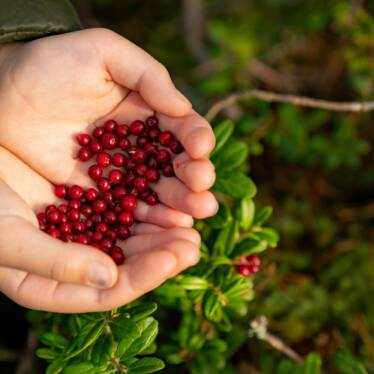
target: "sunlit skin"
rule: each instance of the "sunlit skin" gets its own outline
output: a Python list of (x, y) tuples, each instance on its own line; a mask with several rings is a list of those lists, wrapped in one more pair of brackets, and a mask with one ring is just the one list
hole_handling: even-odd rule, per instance
[[(193, 217), (204, 218), (213, 215), (217, 210), (217, 203), (212, 193), (208, 191), (215, 181), (214, 167), (207, 157), (215, 145), (213, 133), (208, 123), (191, 108), (191, 104), (176, 90), (165, 68), (150, 56), (132, 43), (110, 31), (101, 29), (93, 29), (41, 39), (24, 44), (9, 44), (0, 48), (0, 289), (16, 302), (30, 308), (62, 312), (81, 312), (107, 310), (132, 301), (198, 261), (200, 239), (198, 233), (192, 229)], [(108, 256), (92, 247), (57, 241), (39, 230), (34, 212), (42, 210), (45, 205), (56, 200), (53, 194), (53, 183), (75, 183), (86, 186), (90, 183), (87, 173), (87, 164), (76, 159), (77, 145), (74, 139), (77, 133), (92, 131), (93, 127), (111, 117), (124, 124), (136, 119), (143, 119), (154, 113), (159, 117), (161, 129), (173, 132), (186, 149), (173, 160), (176, 177), (163, 178), (153, 187), (162, 203), (153, 207), (140, 202), (135, 212), (136, 219), (143, 222), (137, 225), (133, 236), (122, 245), (127, 262), (118, 268)], [(104, 266), (108, 276), (93, 284), (90, 269), (93, 264)]]

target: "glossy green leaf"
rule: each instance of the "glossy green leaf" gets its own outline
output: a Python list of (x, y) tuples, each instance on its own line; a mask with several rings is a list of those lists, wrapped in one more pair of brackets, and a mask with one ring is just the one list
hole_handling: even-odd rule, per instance
[(130, 314), (130, 318), (135, 322), (149, 316), (150, 315), (154, 313), (157, 309), (157, 304), (154, 302), (144, 302), (140, 304), (127, 309), (126, 307), (125, 312)]
[(40, 340), (43, 344), (61, 349), (63, 349), (67, 347), (70, 343), (68, 339), (62, 335), (57, 333), (51, 332), (45, 332), (40, 338)]
[(212, 157), (217, 154), (227, 141), (230, 137), (233, 132), (234, 128), (234, 126), (233, 122), (229, 120), (226, 120), (214, 127), (214, 132), (216, 140), (216, 144), (215, 148), (211, 154), (211, 158)]
[(161, 370), (165, 367), (165, 365), (163, 361), (157, 358), (151, 357), (146, 357), (138, 360), (134, 362), (128, 366), (128, 374), (143, 374), (152, 373)]
[(178, 278), (178, 284), (180, 284), (184, 289), (189, 290), (203, 290), (208, 288), (209, 284), (206, 279), (200, 277), (194, 276), (183, 275), (179, 277)]
[(256, 236), (263, 240), (264, 240), (268, 243), (270, 247), (276, 247), (278, 243), (279, 239), (279, 234), (273, 228), (267, 227), (266, 228), (262, 228), (261, 231), (256, 232)]
[(70, 365), (65, 368), (63, 372), (65, 374), (91, 374), (95, 372), (94, 367), (94, 365), (90, 362), (80, 362), (82, 363), (72, 364)]
[(230, 139), (225, 145), (220, 152), (219, 152), (214, 156), (211, 159), (215, 166), (217, 170), (233, 170), (239, 167), (245, 161), (248, 156), (248, 148), (247, 144), (239, 141)]
[(253, 222), (253, 226), (261, 226), (271, 215), (273, 210), (272, 207), (269, 206), (261, 208), (258, 212), (256, 212)]
[(237, 210), (238, 214), (237, 213), (237, 218), (240, 224), (240, 228), (244, 231), (245, 231), (249, 230), (253, 222), (254, 217), (255, 213), (255, 205), (251, 197), (244, 197), (240, 202), (240, 204)]
[(56, 359), (58, 355), (57, 352), (50, 348), (40, 348), (36, 350), (36, 356), (40, 358), (48, 360), (52, 360)]
[(307, 357), (304, 363), (304, 370), (303, 374), (320, 374), (321, 372), (321, 359), (319, 355), (315, 353), (310, 353)]
[(217, 294), (216, 294), (211, 290), (205, 294), (203, 302), (203, 308), (205, 317), (209, 320), (213, 321), (217, 321), (221, 320), (222, 316), (222, 308), (220, 300)]
[(94, 345), (91, 352), (92, 362), (94, 365), (99, 366), (104, 365), (110, 358), (112, 353), (113, 347), (113, 338), (112, 334), (108, 334), (104, 333), (99, 338)]
[(67, 363), (67, 362), (61, 359), (56, 359), (49, 364), (46, 370), (45, 374), (58, 374), (62, 372)]
[(230, 256), (230, 257), (234, 259), (242, 256), (246, 256), (254, 254), (263, 252), (268, 246), (268, 242), (264, 240), (246, 239), (244, 239), (235, 246)]
[(230, 223), (227, 224), (225, 228), (220, 231), (216, 240), (214, 246), (218, 254), (228, 256), (232, 251), (239, 237), (239, 225), (236, 220), (232, 219)]
[[(119, 332), (117, 332), (117, 339), (119, 342), (116, 353), (117, 357), (121, 357), (141, 335), (142, 332), (139, 327), (138, 324), (130, 320), (125, 324), (121, 324)], [(112, 329), (119, 328), (113, 325)]]
[(253, 197), (257, 191), (256, 187), (252, 180), (241, 172), (221, 171), (217, 171), (217, 178), (213, 188), (217, 191), (221, 192), (235, 198)]

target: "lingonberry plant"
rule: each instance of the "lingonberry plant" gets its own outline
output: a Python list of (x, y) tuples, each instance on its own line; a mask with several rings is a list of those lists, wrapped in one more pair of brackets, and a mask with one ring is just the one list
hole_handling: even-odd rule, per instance
[[(210, 158), (217, 169), (217, 179), (213, 189), (221, 204), (217, 216), (195, 222), (195, 226), (202, 236), (202, 258), (199, 264), (164, 284), (152, 293), (133, 303), (105, 313), (65, 315), (35, 312), (29, 312), (39, 330), (43, 346), (37, 350), (37, 355), (48, 361), (47, 374), (102, 373), (150, 373), (163, 369), (166, 362), (168, 372), (215, 373), (231, 369), (227, 361), (238, 346), (248, 338), (247, 329), (237, 328), (246, 318), (249, 303), (253, 297), (253, 275), (260, 270), (261, 261), (257, 255), (269, 246), (275, 247), (279, 237), (273, 229), (264, 225), (271, 213), (271, 207), (256, 209), (253, 199), (256, 193), (256, 186), (247, 175), (247, 145), (232, 136), (234, 125), (229, 121), (224, 121), (215, 127), (216, 147)], [(157, 203), (157, 197), (148, 187), (148, 183), (157, 182), (161, 173), (166, 176), (173, 175), (170, 152), (179, 153), (183, 149), (170, 132), (159, 132), (156, 118), (152, 117), (145, 123), (137, 120), (128, 127), (109, 121), (94, 130), (92, 135), (82, 134), (76, 138), (81, 147), (78, 156), (82, 161), (91, 160), (96, 154), (96, 164), (89, 168), (89, 176), (96, 181), (98, 187), (84, 190), (77, 186), (56, 186), (56, 197), (69, 200), (57, 207), (49, 205), (39, 218), (41, 228), (57, 238), (91, 244), (108, 253), (120, 264), (123, 259), (119, 248), (115, 244), (117, 239), (126, 239), (130, 234), (129, 228), (133, 222), (132, 213), (138, 197), (150, 204)], [(110, 168), (108, 176), (103, 178), (105, 168)], [(235, 346), (230, 345), (232, 335), (235, 335)], [(156, 319), (152, 316), (158, 307)], [(118, 147), (127, 153), (116, 151)]]

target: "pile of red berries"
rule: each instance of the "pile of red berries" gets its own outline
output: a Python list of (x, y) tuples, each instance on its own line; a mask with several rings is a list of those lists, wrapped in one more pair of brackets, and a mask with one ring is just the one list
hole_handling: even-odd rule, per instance
[(238, 261), (235, 262), (235, 268), (238, 273), (244, 276), (250, 276), (255, 273), (256, 273), (260, 270), (261, 262), (260, 258), (256, 255), (250, 255), (248, 256), (244, 256), (240, 257)]
[(173, 176), (172, 154), (180, 154), (184, 149), (170, 131), (160, 131), (158, 124), (158, 119), (154, 116), (149, 116), (145, 122), (137, 120), (128, 125), (120, 124), (113, 120), (106, 121), (103, 126), (96, 127), (90, 135), (86, 133), (77, 135), (76, 139), (80, 147), (77, 158), (84, 162), (95, 159), (95, 163), (88, 167), (88, 175), (96, 183), (96, 188), (89, 188), (85, 189), (77, 185), (68, 186), (64, 185), (55, 185), (55, 196), (66, 201), (58, 206), (50, 205), (46, 207), (45, 211), (37, 215), (40, 228), (53, 237), (68, 242), (75, 242), (93, 246), (110, 255), (117, 264), (122, 264), (124, 260), (123, 252), (117, 244), (117, 240), (125, 240), (131, 236), (130, 228), (134, 223), (134, 212), (139, 198), (150, 206), (158, 203), (158, 196), (152, 189), (150, 185), (158, 181), (161, 174), (167, 177)]

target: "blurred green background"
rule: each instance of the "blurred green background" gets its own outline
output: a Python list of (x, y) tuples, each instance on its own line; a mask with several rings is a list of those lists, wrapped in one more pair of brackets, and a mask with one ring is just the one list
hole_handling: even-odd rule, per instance
[[(374, 155), (374, 113), (333, 113), (281, 104), (270, 104), (248, 99), (223, 111), (215, 120), (230, 118), (236, 123), (236, 135), (249, 144), (248, 171), (260, 190), (256, 202), (260, 205), (272, 205), (275, 211), (270, 224), (279, 231), (281, 238), (278, 248), (268, 250), (265, 256), (263, 269), (255, 279), (256, 296), (248, 321), (262, 314), (269, 319), (269, 330), (302, 356), (312, 351), (321, 354), (328, 368), (336, 348), (344, 346), (370, 369), (374, 369)], [(132, 0), (76, 0), (75, 4), (86, 26), (104, 26), (118, 32), (144, 48), (169, 69), (177, 85), (190, 99), (201, 113), (205, 113), (213, 103), (232, 92), (253, 88), (340, 101), (373, 99), (374, 77), (374, 2), (359, 0), (263, 0), (259, 1), (231, 0), (138, 1)], [(253, 338), (233, 356), (239, 371), (246, 373), (273, 373), (284, 356), (265, 343)]]

